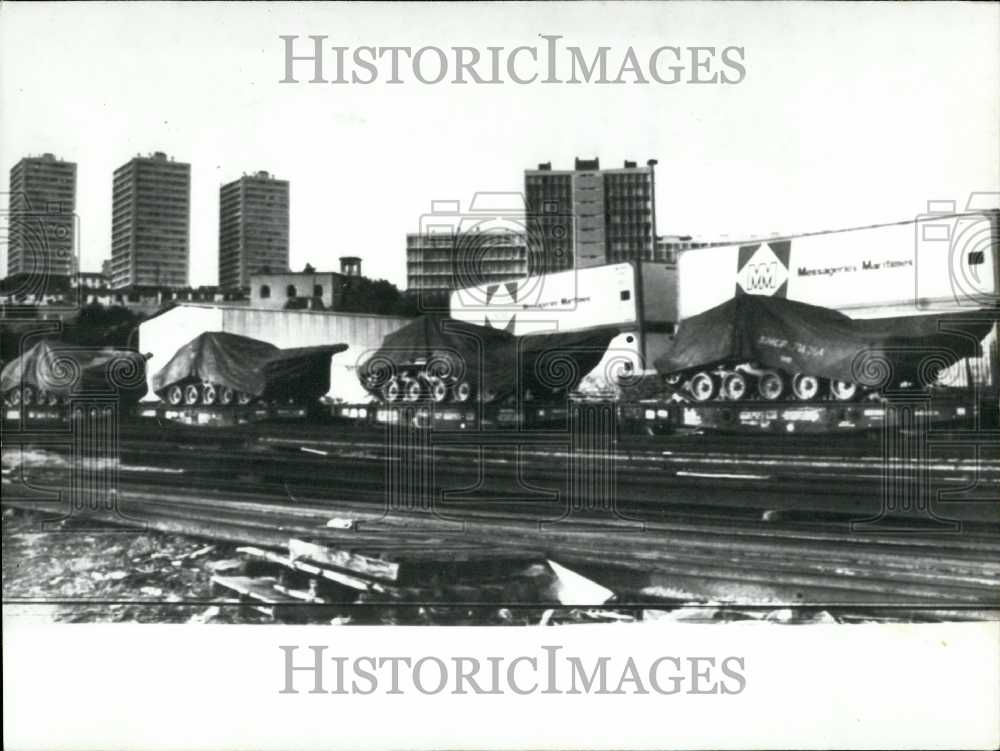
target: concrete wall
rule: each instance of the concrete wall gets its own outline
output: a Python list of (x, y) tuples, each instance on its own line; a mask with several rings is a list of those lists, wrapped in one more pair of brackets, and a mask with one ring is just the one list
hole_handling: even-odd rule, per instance
[[(332, 357), (330, 398), (351, 402), (362, 402), (370, 400), (356, 376), (357, 366), (380, 346), (384, 337), (407, 323), (411, 319), (374, 315), (300, 311), (262, 310), (240, 307), (180, 305), (166, 313), (142, 323), (139, 328), (139, 347), (141, 352), (154, 352), (154, 358), (148, 364), (148, 379), (163, 366), (181, 346), (205, 331), (224, 331), (266, 341), (282, 348), (346, 343), (350, 349)], [(156, 399), (151, 391), (147, 398)]]

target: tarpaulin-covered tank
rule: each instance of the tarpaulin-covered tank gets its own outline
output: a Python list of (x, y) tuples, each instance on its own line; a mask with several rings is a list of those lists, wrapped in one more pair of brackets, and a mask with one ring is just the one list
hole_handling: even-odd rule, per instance
[(348, 348), (341, 344), (285, 349), (252, 338), (224, 332), (204, 332), (179, 349), (170, 360), (153, 378), (153, 391), (171, 406), (247, 405), (256, 400), (314, 402), (328, 392), (330, 385), (330, 360), (333, 355)]
[(102, 348), (84, 347), (53, 340), (42, 340), (5, 365), (0, 373), (0, 390), (6, 403), (11, 406), (45, 405), (54, 407), (68, 402), (69, 398), (94, 396), (101, 397), (113, 396), (124, 402), (136, 402), (147, 393), (146, 380), (145, 357), (136, 351), (106, 347)]
[(415, 401), (425, 398), (438, 402), (466, 402), (474, 399), (493, 401), (512, 394), (516, 383), (513, 343), (514, 337), (505, 331), (476, 325), (441, 316), (427, 315), (420, 317), (385, 337), (381, 347), (359, 367), (359, 378), (367, 391), (383, 402)]
[(942, 370), (961, 359), (980, 355), (980, 342), (993, 324), (981, 314), (935, 314), (859, 321), (829, 309), (780, 298), (756, 295), (741, 295), (683, 321), (669, 349), (654, 362), (657, 369), (672, 384), (680, 386), (695, 400), (758, 398), (771, 402), (789, 396), (805, 402), (827, 396), (844, 401), (858, 397), (862, 392), (898, 386), (926, 386), (932, 384)]
[(576, 388), (582, 378), (602, 360), (617, 329), (583, 332), (538, 334), (516, 337), (503, 330), (438, 316), (423, 316), (386, 337), (382, 346), (358, 370), (364, 387), (379, 399), (388, 403), (426, 399), (436, 402), (465, 402), (474, 399), (484, 402), (496, 402), (518, 394), (522, 397), (540, 399), (566, 394)]

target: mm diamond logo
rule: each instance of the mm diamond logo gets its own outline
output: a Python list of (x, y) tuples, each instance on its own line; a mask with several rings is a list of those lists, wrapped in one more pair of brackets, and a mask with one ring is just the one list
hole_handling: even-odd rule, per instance
[[(764, 243), (760, 245), (740, 248), (740, 266), (737, 276), (738, 292), (749, 294), (784, 297), (787, 289), (788, 273), (787, 263), (788, 249), (780, 246), (776, 255), (770, 244)], [(788, 243), (780, 243), (781, 246), (786, 246)]]

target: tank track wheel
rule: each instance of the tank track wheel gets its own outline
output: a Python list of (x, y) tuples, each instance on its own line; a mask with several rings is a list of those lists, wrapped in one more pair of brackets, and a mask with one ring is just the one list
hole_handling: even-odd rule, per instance
[(204, 385), (202, 389), (202, 403), (206, 405), (214, 405), (219, 397), (218, 391), (214, 385), (209, 383)]
[(435, 379), (430, 382), (429, 391), (432, 401), (436, 403), (442, 403), (446, 401), (448, 397), (448, 387), (441, 379)]
[(468, 382), (462, 381), (454, 387), (453, 394), (455, 401), (462, 403), (467, 402), (472, 398), (472, 387)]
[(424, 394), (424, 390), (420, 380), (418, 379), (412, 378), (404, 380), (404, 397), (406, 402), (416, 402), (420, 400)]
[(33, 387), (29, 385), (26, 385), (21, 387), (21, 404), (24, 406), (29, 406), (35, 403), (35, 391)]
[(691, 379), (689, 386), (689, 390), (692, 396), (696, 401), (705, 402), (710, 400), (717, 396), (719, 389), (719, 379), (711, 373), (702, 371), (695, 374)]
[(781, 373), (775, 370), (767, 370), (762, 373), (758, 382), (758, 393), (761, 398), (767, 401), (775, 401), (781, 398), (784, 394), (786, 390), (786, 383)]
[(219, 389), (219, 403), (224, 406), (231, 405), (235, 399), (235, 392), (231, 387), (224, 386)]
[(817, 398), (820, 393), (820, 382), (817, 377), (801, 373), (797, 373), (793, 376), (792, 383), (792, 391), (796, 398), (801, 401), (809, 401)]
[(401, 394), (401, 388), (398, 378), (394, 377), (387, 382), (382, 391), (382, 395), (386, 402), (391, 403), (397, 402), (400, 398)]
[(830, 383), (830, 390), (835, 399), (839, 401), (850, 401), (854, 400), (858, 393), (858, 389), (857, 384), (851, 382), (838, 380), (832, 380)]
[(730, 372), (723, 375), (721, 386), (721, 391), (724, 398), (733, 401), (738, 401), (743, 399), (749, 390), (749, 383), (745, 374), (738, 372)]
[(200, 391), (197, 385), (193, 384), (188, 384), (184, 389), (184, 403), (188, 406), (194, 406), (200, 401)]
[(182, 388), (176, 384), (169, 387), (167, 391), (167, 402), (172, 406), (179, 406), (183, 401), (184, 394)]

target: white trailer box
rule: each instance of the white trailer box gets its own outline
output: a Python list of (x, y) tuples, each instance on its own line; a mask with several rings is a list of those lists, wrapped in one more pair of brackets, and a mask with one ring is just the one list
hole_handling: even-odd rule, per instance
[(648, 371), (673, 332), (677, 317), (675, 268), (664, 264), (627, 262), (524, 278), (504, 283), (481, 285), (456, 291), (450, 295), (450, 317), (478, 325), (504, 329), (519, 337), (526, 334), (575, 332), (615, 326), (621, 331), (610, 343), (604, 359), (583, 380), (579, 389), (584, 392), (616, 391), (615, 376), (622, 371), (631, 373)]
[(997, 211), (929, 216), (907, 222), (789, 237), (759, 239), (738, 244), (687, 250), (678, 255), (680, 320), (722, 303), (739, 293), (773, 295), (837, 310), (857, 319), (949, 311), (975, 310), (996, 305), (998, 299), (997, 262)]

